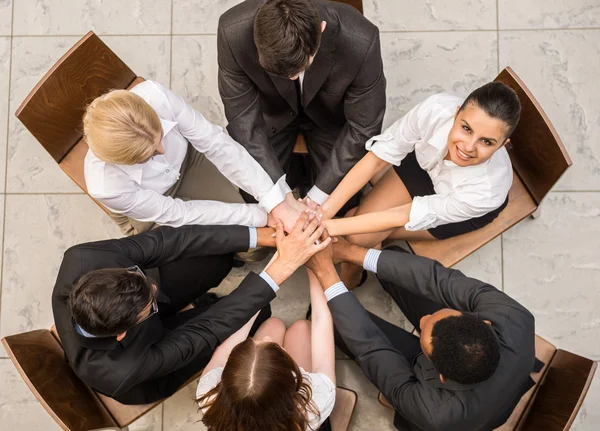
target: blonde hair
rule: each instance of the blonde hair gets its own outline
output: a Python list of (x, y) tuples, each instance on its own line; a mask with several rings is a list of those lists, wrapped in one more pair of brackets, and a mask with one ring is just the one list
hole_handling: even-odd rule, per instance
[(156, 141), (161, 138), (162, 128), (159, 117), (152, 107), (141, 97), (127, 90), (114, 90), (96, 98), (87, 108), (83, 120), (84, 136), (90, 149), (97, 157), (106, 162), (129, 165), (145, 162), (154, 154)]

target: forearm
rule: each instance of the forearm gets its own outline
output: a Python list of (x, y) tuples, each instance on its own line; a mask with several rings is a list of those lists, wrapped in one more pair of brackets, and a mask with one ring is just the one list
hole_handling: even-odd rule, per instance
[(332, 193), (327, 200), (321, 207), (322, 212), (326, 218), (332, 218), (343, 206), (354, 195), (376, 174), (382, 170), (388, 163), (379, 158), (370, 151), (352, 168)]
[(358, 216), (327, 220), (323, 222), (330, 235), (334, 236), (380, 232), (395, 228), (404, 226), (409, 220), (411, 204), (407, 204), (401, 206), (382, 211), (358, 215)]
[(333, 320), (322, 288), (315, 275), (309, 270), (310, 291), (312, 312), (311, 325), (311, 347), (313, 372), (320, 372), (326, 374), (335, 384), (335, 345), (333, 331)]

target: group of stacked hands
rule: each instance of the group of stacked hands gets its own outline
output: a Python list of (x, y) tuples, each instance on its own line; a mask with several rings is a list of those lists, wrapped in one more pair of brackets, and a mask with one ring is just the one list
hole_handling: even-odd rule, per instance
[[(325, 430), (335, 403), (335, 345), (352, 358), (396, 410), (394, 425), (403, 430), (491, 430), (505, 422), (532, 382), (529, 376), (535, 367), (534, 318), (523, 306), (492, 286), (395, 247), (376, 249), (386, 239), (440, 240), (478, 229), (491, 222), (506, 205), (512, 180), (512, 168), (505, 147), (519, 120), (520, 104), (516, 94), (503, 84), (489, 83), (473, 91), (466, 99), (446, 94), (430, 96), (381, 133), (385, 104), (385, 82), (377, 28), (350, 6), (322, 0), (247, 0), (227, 11), (218, 22), (219, 87), (229, 125), (229, 134), (211, 123), (178, 96), (152, 80), (100, 96), (87, 107), (83, 130), (90, 148), (84, 164), (88, 192), (108, 209), (126, 237), (74, 246), (65, 252), (52, 298), (56, 326), (67, 357), (76, 374), (93, 389), (126, 404), (146, 404), (169, 396), (202, 370), (197, 395), (203, 422), (212, 430)], [(270, 305), (282, 283), (303, 265), (308, 268), (312, 317), (287, 327), (270, 313)], [(366, 311), (350, 290), (363, 282), (367, 271), (372, 272), (421, 336), (418, 337)], [(278, 250), (261, 274), (251, 272), (230, 295), (216, 299), (205, 294), (227, 276), (235, 259), (273, 247)], [(309, 156), (302, 160), (291, 152), (299, 132), (305, 137)], [(292, 188), (300, 190), (300, 199), (293, 198)], [(191, 302), (196, 307), (180, 313)]]

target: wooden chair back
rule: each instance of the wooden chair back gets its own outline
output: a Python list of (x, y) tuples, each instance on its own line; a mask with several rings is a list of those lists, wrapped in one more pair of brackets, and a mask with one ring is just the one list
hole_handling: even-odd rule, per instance
[(331, 0), (333, 1), (342, 2), (340, 3), (345, 3), (355, 8), (360, 12), (363, 13), (363, 1), (361, 0)]
[(498, 76), (495, 81), (501, 82), (510, 87), (516, 92), (521, 102), (522, 109), (520, 122), (510, 138), (512, 144), (508, 150), (514, 168), (538, 205), (565, 172), (573, 164), (560, 138), (538, 102), (523, 82), (511, 68), (507, 66)]
[(81, 124), (86, 105), (94, 99), (112, 89), (127, 88), (136, 78), (136, 74), (93, 33), (89, 32), (75, 45), (48, 71), (23, 102), (15, 114), (24, 125), (59, 164), (82, 137), (82, 129)]
[(38, 330), (5, 337), (2, 342), (9, 356), (23, 379), (41, 404), (63, 430), (68, 431), (83, 431), (110, 428), (120, 428), (110, 414), (91, 389), (78, 378), (65, 360), (64, 352), (61, 346), (49, 330)]
[(585, 398), (590, 386), (597, 367), (597, 363), (587, 358), (559, 349), (554, 356), (534, 398), (516, 429), (520, 431), (534, 430), (555, 431), (566, 431), (570, 429)]

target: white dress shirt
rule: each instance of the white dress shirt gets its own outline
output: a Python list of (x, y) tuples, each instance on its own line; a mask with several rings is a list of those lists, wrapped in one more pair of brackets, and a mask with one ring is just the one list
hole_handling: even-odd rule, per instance
[[(191, 224), (236, 224), (250, 226), (264, 226), (267, 221), (267, 214), (284, 199), (286, 193), (290, 191), (283, 176), (275, 185), (264, 170), (249, 153), (218, 126), (212, 124), (177, 95), (154, 81), (146, 81), (135, 86), (131, 91), (144, 99), (158, 113), (164, 134), (162, 144), (166, 154), (153, 157), (144, 164), (126, 165), (104, 163), (89, 150), (86, 156), (84, 170), (88, 193), (113, 212), (141, 221), (176, 227)], [(235, 204), (212, 201), (187, 201), (162, 195), (179, 180), (181, 166), (188, 150), (188, 141), (198, 151), (204, 154), (230, 182), (254, 196), (260, 204)]]
[(432, 96), (409, 111), (381, 134), (370, 139), (366, 144), (366, 149), (371, 151), (379, 158), (398, 167), (406, 155), (414, 150), (420, 167), (428, 173), (431, 178), (436, 194), (428, 196), (417, 196), (413, 198), (409, 221), (404, 227), (408, 231), (426, 230), (440, 225), (464, 221), (484, 215), (500, 207), (505, 201), (512, 184), (513, 174), (509, 156), (504, 146), (496, 151), (488, 161), (477, 165), (461, 167), (452, 162), (444, 159), (448, 151), (447, 145), (448, 135), (452, 127), (457, 107), (462, 105), (464, 99), (447, 94), (440, 93)]
[[(312, 396), (311, 400), (316, 407), (320, 415), (316, 415), (309, 410), (307, 412), (307, 417), (309, 424), (310, 430), (317, 430), (322, 423), (330, 416), (334, 407), (336, 398), (336, 386), (327, 375), (320, 373), (309, 373), (300, 367), (300, 370), (306, 382), (310, 384)], [(201, 397), (211, 390), (216, 387), (221, 380), (224, 367), (217, 367), (206, 374), (200, 379), (197, 387), (196, 399)], [(205, 413), (206, 407), (203, 411)]]

